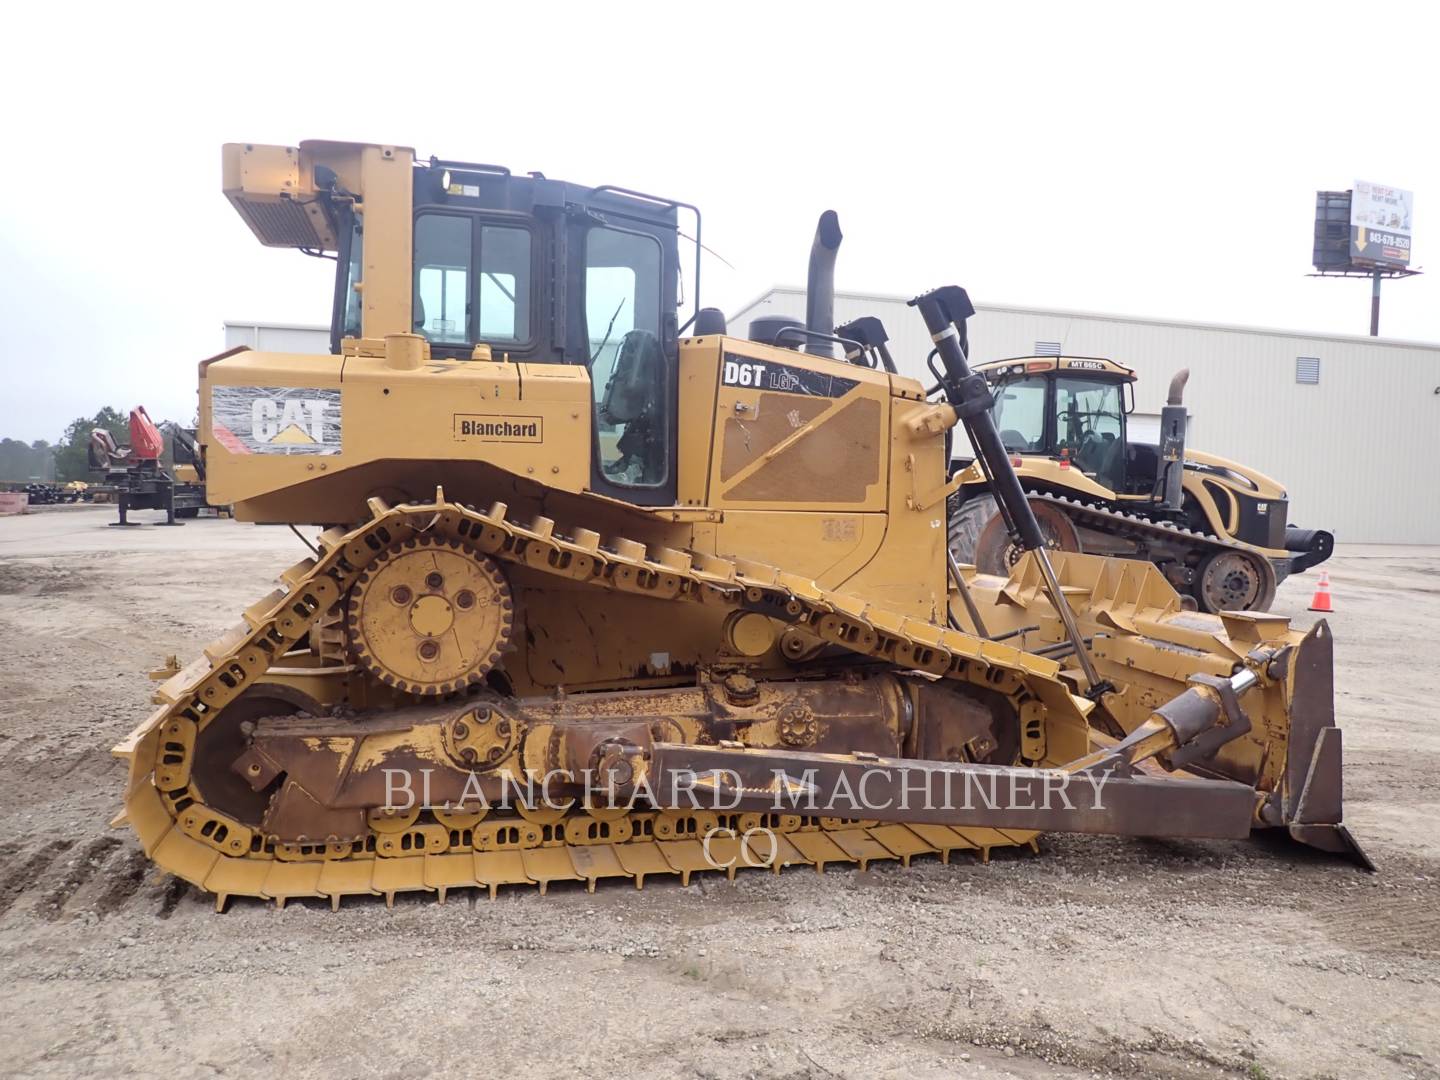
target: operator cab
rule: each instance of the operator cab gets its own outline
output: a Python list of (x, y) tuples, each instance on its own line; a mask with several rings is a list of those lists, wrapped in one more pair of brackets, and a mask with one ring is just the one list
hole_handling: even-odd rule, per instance
[[(662, 505), (674, 502), (676, 482), (676, 370), (678, 362), (679, 212), (690, 205), (607, 186), (589, 188), (532, 174), (517, 177), (504, 167), (433, 159), (413, 165), (411, 293), (411, 331), (428, 339), (432, 358), (583, 365), (589, 370), (594, 397), (592, 490), (641, 504)], [(332, 319), (332, 350), (339, 354), (343, 339), (362, 337), (365, 217), (342, 190), (332, 190), (327, 209), (338, 221), (338, 267)]]
[(1066, 461), (1116, 494), (1148, 495), (1154, 488), (1158, 458), (1154, 447), (1127, 445), (1126, 416), (1133, 408), (1134, 371), (1106, 359), (1078, 357), (1020, 357), (980, 365), (975, 369), (988, 380), (994, 399), (994, 418), (1003, 444), (1011, 453)]

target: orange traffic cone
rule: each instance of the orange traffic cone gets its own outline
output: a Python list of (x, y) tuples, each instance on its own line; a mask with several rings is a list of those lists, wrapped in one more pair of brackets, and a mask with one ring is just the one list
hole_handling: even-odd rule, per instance
[(1332, 601), (1328, 571), (1322, 571), (1309, 608), (1310, 611), (1329, 613), (1333, 612)]

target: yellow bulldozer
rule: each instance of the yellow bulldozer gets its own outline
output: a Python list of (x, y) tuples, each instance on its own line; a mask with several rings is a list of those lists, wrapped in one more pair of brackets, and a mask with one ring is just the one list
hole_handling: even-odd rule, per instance
[[(1047, 549), (995, 426), (986, 381), (967, 365), (968, 295), (952, 285), (914, 299), (944, 365), (936, 394), (878, 364), (871, 349), (840, 360), (832, 319), (836, 216), (822, 216), (812, 257), (808, 320), (732, 337), (718, 311), (699, 307), (700, 212), (690, 204), (615, 186), (587, 187), (480, 163), (427, 160), (400, 146), (307, 141), (297, 148), (237, 143), (223, 148), (224, 193), (262, 243), (336, 257), (332, 356), (231, 351), (200, 363), (200, 436), (210, 499), (245, 521), (319, 526), (314, 545), (241, 620), (158, 688), (156, 710), (116, 750), (130, 768), (122, 814), (151, 860), (217, 898), (342, 898), (577, 883), (814, 866), (1032, 847), (1043, 831), (1238, 839), (1264, 829), (1365, 862), (1341, 820), (1341, 735), (1333, 720), (1330, 632), (1323, 622), (1304, 633), (1265, 613), (1191, 613), (1152, 565)], [(1003, 578), (955, 563), (947, 547), (947, 436), (958, 423), (970, 434), (1023, 555)], [(694, 237), (689, 313), (679, 307), (682, 240)]]
[[(1209, 612), (1270, 609), (1278, 583), (1331, 557), (1334, 537), (1325, 530), (1303, 529), (1288, 522), (1288, 494), (1278, 482), (1252, 468), (1186, 447), (1188, 419), (1182, 395), (1190, 373), (1183, 369), (1172, 379), (1156, 443), (1128, 438), (1127, 421), (1133, 405), (1134, 371), (1111, 360), (1091, 357), (1031, 356), (982, 363), (974, 369), (988, 380), (1001, 439), (1050, 548), (1153, 561), (1187, 603)], [(1006, 573), (1025, 550), (1011, 540), (981, 460), (964, 463), (950, 507), (950, 543), (956, 558), (990, 573)]]

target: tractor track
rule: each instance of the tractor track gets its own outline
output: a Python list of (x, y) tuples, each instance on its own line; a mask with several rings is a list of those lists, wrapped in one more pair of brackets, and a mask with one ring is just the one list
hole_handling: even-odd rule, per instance
[(1060, 507), (1069, 515), (1090, 526), (1138, 541), (1152, 540), (1165, 543), (1187, 545), (1193, 551), (1211, 552), (1221, 550), (1255, 553), (1251, 546), (1169, 522), (1158, 522), (1132, 514), (1107, 508), (1077, 498), (1032, 492), (1029, 497)]
[[(1217, 552), (1230, 551), (1259, 560), (1266, 577), (1262, 590), (1261, 610), (1268, 608), (1279, 582), (1274, 566), (1268, 558), (1249, 545), (1169, 522), (1159, 522), (1130, 513), (1109, 508), (1075, 497), (1028, 491), (1027, 498), (1056, 508), (1075, 525), (1144, 545), (1157, 544), (1176, 555), (1183, 564), (1192, 556), (1201, 561)], [(1175, 584), (1177, 591), (1193, 596), (1197, 583), (1186, 585)], [(1125, 555), (1120, 557), (1141, 559), (1140, 555)], [(1156, 561), (1152, 556), (1145, 561)]]

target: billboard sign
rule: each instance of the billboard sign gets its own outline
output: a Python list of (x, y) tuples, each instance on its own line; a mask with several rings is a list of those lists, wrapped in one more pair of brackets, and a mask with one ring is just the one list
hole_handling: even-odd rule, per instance
[(1353, 261), (1384, 267), (1406, 268), (1410, 262), (1413, 207), (1413, 192), (1364, 181), (1355, 181), (1350, 209), (1350, 256)]

